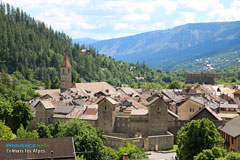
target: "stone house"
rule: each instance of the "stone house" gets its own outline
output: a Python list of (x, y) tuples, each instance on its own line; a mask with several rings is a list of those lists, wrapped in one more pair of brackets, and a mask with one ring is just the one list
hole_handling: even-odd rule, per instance
[[(99, 102), (98, 103), (98, 114), (97, 127), (98, 127), (104, 130), (104, 133), (107, 138), (106, 144), (111, 147), (115, 148), (119, 147), (122, 143), (122, 141), (128, 141), (132, 139), (137, 140), (142, 143), (136, 144), (140, 147), (144, 147), (147, 150), (151, 148), (150, 146), (154, 146), (158, 145), (163, 149), (172, 148), (173, 142), (173, 138), (174, 138), (172, 134), (168, 132), (168, 107), (166, 103), (162, 100), (160, 98), (156, 98), (150, 102), (147, 109), (137, 109), (131, 111), (130, 115), (126, 116), (126, 115), (117, 114), (116, 108), (119, 107), (115, 101), (109, 97), (106, 97)], [(114, 141), (119, 140), (119, 143)]]
[[(174, 120), (177, 116), (173, 113), (169, 115), (168, 104), (163, 101), (160, 97), (153, 98), (150, 102), (146, 102), (147, 106), (140, 104), (130, 97), (125, 101), (123, 101), (129, 111), (129, 115), (121, 115), (120, 112), (121, 101), (117, 101), (112, 98), (118, 97), (118, 93), (114, 87), (105, 82), (83, 83), (77, 83), (71, 86), (70, 78), (65, 77), (72, 75), (67, 71), (71, 71), (70, 63), (66, 55), (61, 67), (61, 97), (59, 101), (47, 100), (40, 100), (35, 106), (33, 110), (35, 115), (34, 119), (31, 123), (32, 129), (38, 122), (42, 122), (46, 124), (55, 123), (58, 121), (65, 121), (72, 118), (76, 118), (84, 120), (96, 127), (102, 129), (106, 138), (105, 144), (113, 148), (117, 148), (123, 145), (125, 141), (135, 141), (137, 146), (142, 147), (146, 150), (154, 148), (169, 149), (173, 147), (174, 136), (168, 130), (168, 119)], [(89, 97), (82, 104), (78, 105), (78, 103), (73, 103), (76, 98), (86, 93)], [(102, 93), (109, 95), (103, 97)], [(84, 93), (80, 92), (84, 90)], [(98, 97), (94, 97), (95, 94)]]
[(236, 90), (233, 94), (234, 99), (235, 101), (238, 105), (239, 107), (240, 105), (240, 90)]
[(210, 107), (206, 106), (203, 107), (194, 114), (188, 119), (193, 120), (201, 119), (206, 118), (207, 118), (212, 121), (222, 121), (222, 118), (218, 116), (218, 114), (213, 111)]
[(229, 121), (225, 124), (218, 127), (218, 129), (220, 132), (221, 137), (225, 140), (223, 146), (227, 151), (232, 152), (230, 151), (236, 152), (240, 152), (240, 116), (237, 117)]
[(35, 107), (36, 109), (35, 119), (33, 119), (37, 122), (42, 122), (48, 125), (48, 124), (52, 123), (53, 113), (54, 115), (53, 111), (55, 108), (55, 107), (51, 102), (51, 101), (46, 100), (42, 100), (37, 103)]
[(206, 103), (202, 100), (198, 98), (192, 97), (190, 98), (181, 105), (178, 108), (178, 112), (179, 120), (189, 120), (192, 115), (193, 115), (202, 108), (203, 108), (205, 104), (203, 103)]

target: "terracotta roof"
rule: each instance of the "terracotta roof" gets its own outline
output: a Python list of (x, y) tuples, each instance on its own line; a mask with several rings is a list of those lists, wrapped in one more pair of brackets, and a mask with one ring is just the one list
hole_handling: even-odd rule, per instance
[(84, 89), (85, 91), (91, 95), (93, 95), (98, 92), (101, 91), (105, 90), (109, 90), (109, 93), (113, 93), (115, 94), (117, 93), (115, 88), (106, 82), (93, 82), (91, 83), (75, 83), (72, 88)]
[(85, 108), (83, 107), (76, 107), (65, 117), (70, 118), (79, 118), (82, 114), (83, 116), (83, 112), (85, 111)]
[(44, 96), (48, 94), (50, 96), (54, 98), (59, 98), (60, 89), (47, 89), (43, 90), (34, 90), (42, 96)]
[[(133, 99), (127, 99), (126, 101), (130, 102), (132, 106), (136, 109), (146, 110), (147, 108), (147, 107), (143, 105), (140, 103), (139, 103)], [(123, 102), (124, 102), (124, 101), (123, 100)]]
[(98, 114), (98, 110), (95, 108), (87, 108), (84, 112), (83, 114), (86, 115), (97, 115)]
[(173, 89), (164, 89), (166, 90), (162, 90), (162, 94), (163, 94), (169, 98), (170, 99), (177, 103), (179, 103), (183, 101), (184, 99), (185, 98), (180, 95), (177, 95), (176, 92), (175, 94)]
[[(105, 97), (105, 99), (107, 99), (110, 103), (115, 104), (119, 103), (117, 102), (113, 99), (110, 97)], [(99, 102), (100, 102), (100, 101), (99, 100)]]
[[(55, 107), (52, 103), (51, 101), (46, 100), (42, 100), (37, 103), (42, 103), (43, 106), (47, 109), (55, 108)], [(37, 105), (36, 104), (36, 106), (37, 106)]]
[(98, 98), (95, 102), (97, 104), (103, 99), (106, 97), (102, 96)]
[(233, 93), (233, 94), (240, 95), (240, 90), (238, 90)]
[(138, 92), (136, 92), (133, 88), (127, 87), (123, 87), (119, 88), (126, 94), (128, 95), (132, 95), (132, 97), (139, 96)]
[(69, 60), (67, 55), (65, 55), (64, 59), (61, 65), (61, 67), (66, 68), (71, 68), (72, 67)]

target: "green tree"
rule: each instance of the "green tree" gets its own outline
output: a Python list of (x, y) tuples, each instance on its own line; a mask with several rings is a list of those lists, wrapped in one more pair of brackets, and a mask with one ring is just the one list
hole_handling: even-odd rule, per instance
[(51, 138), (52, 137), (51, 132), (51, 131), (48, 126), (45, 125), (45, 123), (40, 122), (42, 123), (38, 123), (36, 127), (37, 128), (35, 128), (38, 133), (40, 138)]
[(13, 133), (12, 133), (11, 129), (2, 122), (0, 120), (0, 140), (9, 140), (13, 137)]
[(119, 159), (118, 151), (112, 148), (105, 146), (104, 146), (106, 153), (106, 159), (117, 160)]
[(107, 154), (104, 148), (102, 137), (102, 132), (99, 131), (99, 129), (95, 128), (90, 124), (84, 121), (77, 119), (72, 119), (64, 123), (60, 123), (61, 128), (60, 131), (57, 135), (57, 137), (74, 137), (74, 141), (76, 152), (86, 152), (90, 151), (85, 158), (88, 160), (96, 159), (97, 160), (106, 159), (107, 155)]
[(177, 139), (177, 143), (178, 147), (177, 152), (178, 157), (182, 160), (189, 160), (201, 152), (205, 149), (210, 149), (214, 147), (215, 146), (219, 146), (223, 141), (223, 140), (220, 136), (220, 135), (213, 122), (212, 123), (209, 119), (203, 118), (205, 119), (198, 120), (194, 120), (188, 123), (184, 126), (178, 131)]
[(52, 137), (50, 128), (49, 127), (44, 124), (46, 123), (41, 123), (43, 122), (39, 123), (35, 126), (37, 127), (35, 128), (38, 133), (40, 138), (51, 138)]
[(49, 130), (50, 128), (51, 134), (53, 137), (57, 137), (58, 134), (61, 130), (62, 124), (61, 126), (62, 123), (58, 121), (54, 124), (54, 126), (51, 124), (48, 125)]
[(140, 159), (147, 158), (147, 156), (143, 149), (138, 148), (133, 142), (130, 142), (126, 141), (124, 145), (121, 147), (119, 147), (119, 151), (118, 156), (119, 154), (119, 160), (121, 160), (124, 154), (127, 153), (130, 160), (136, 159)]
[(19, 128), (18, 130), (17, 128), (16, 139), (35, 139), (39, 138), (38, 132), (35, 130), (32, 131), (32, 132), (25, 130), (22, 124), (21, 124)]
[(240, 153), (234, 152), (230, 152), (230, 154), (229, 152), (225, 158), (225, 160), (240, 160)]
[(222, 149), (224, 148), (214, 146), (214, 147), (210, 149), (206, 149), (201, 152), (196, 156), (194, 156), (194, 160), (214, 160), (218, 158), (225, 157), (226, 154), (226, 150)]
[(11, 127), (14, 133), (20, 126), (21, 123), (25, 129), (26, 128), (30, 121), (31, 120), (33, 119), (33, 116), (30, 109), (30, 106), (24, 102), (20, 100), (16, 101), (13, 105), (13, 110), (12, 114)]
[(0, 120), (7, 124), (9, 124), (10, 121), (9, 121), (11, 118), (13, 109), (10, 103), (6, 101), (1, 100), (0, 103)]
[(181, 89), (182, 87), (180, 81), (176, 80), (175, 80), (171, 82), (168, 87), (170, 89)]

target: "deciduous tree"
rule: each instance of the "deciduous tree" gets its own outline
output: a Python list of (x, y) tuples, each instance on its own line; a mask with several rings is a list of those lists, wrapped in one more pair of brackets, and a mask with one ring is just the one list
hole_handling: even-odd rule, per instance
[(2, 122), (0, 120), (0, 140), (9, 140), (13, 137), (13, 133), (12, 133), (11, 129)]
[(219, 146), (223, 141), (223, 139), (221, 138), (219, 133), (213, 122), (205, 118), (204, 119), (198, 120), (194, 120), (188, 123), (178, 131), (177, 142), (178, 146), (177, 153), (178, 157), (182, 160), (189, 160), (201, 152), (205, 149), (210, 149), (214, 147), (215, 146)]

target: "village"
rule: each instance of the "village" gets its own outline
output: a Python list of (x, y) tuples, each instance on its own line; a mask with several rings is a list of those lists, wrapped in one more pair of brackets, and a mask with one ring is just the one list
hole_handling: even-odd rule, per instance
[(41, 95), (29, 101), (34, 117), (30, 124), (28, 129), (33, 129), (37, 123), (42, 122), (47, 125), (58, 121), (62, 122), (75, 118), (86, 121), (94, 126), (103, 130), (106, 138), (105, 145), (116, 149), (121, 146), (127, 141), (133, 141), (139, 147), (144, 148), (144, 150), (160, 150), (171, 149), (175, 143), (178, 130), (187, 123), (193, 120), (207, 118), (213, 122), (218, 129), (222, 138), (225, 140), (224, 147), (227, 151), (231, 151), (240, 152), (240, 119), (239, 115), (240, 97), (240, 88), (236, 87), (220, 85), (215, 84), (220, 75), (206, 72), (192, 73), (187, 75), (186, 82), (191, 83), (200, 83), (196, 86), (192, 86), (182, 89), (166, 89), (162, 90), (144, 89), (135, 89), (128, 87), (114, 87), (106, 82), (85, 82), (72, 84), (72, 78), (71, 65), (66, 55), (61, 66), (61, 88), (57, 89), (35, 90)]

